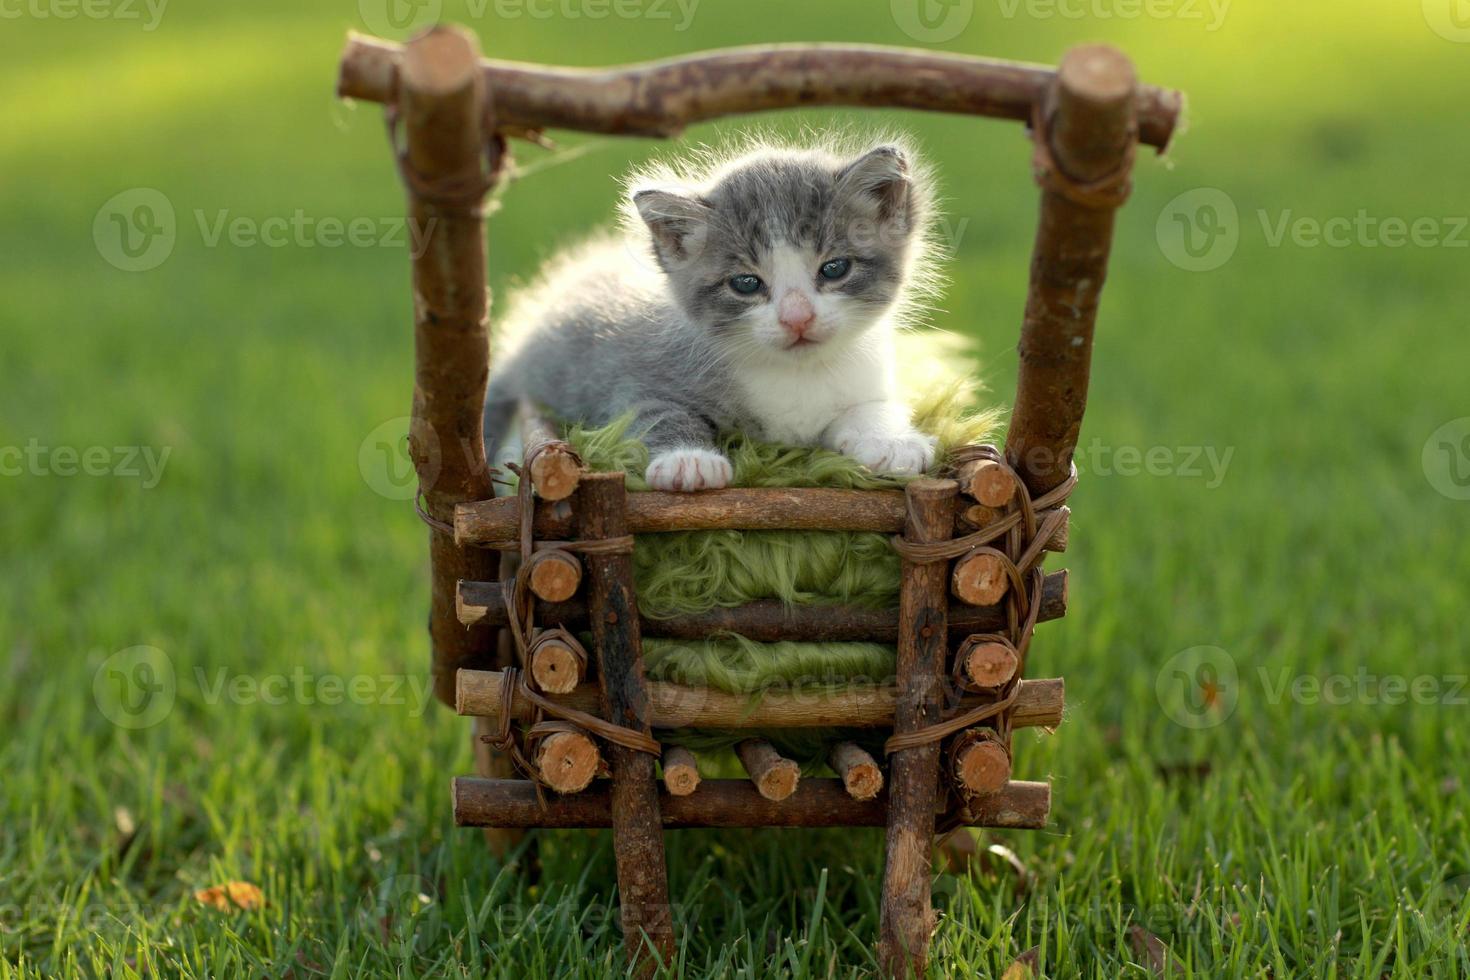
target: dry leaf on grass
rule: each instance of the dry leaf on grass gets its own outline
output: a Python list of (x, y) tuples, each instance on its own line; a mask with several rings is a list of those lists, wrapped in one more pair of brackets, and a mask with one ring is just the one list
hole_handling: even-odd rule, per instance
[(256, 885), (241, 881), (230, 881), (223, 884), (199, 890), (194, 893), (194, 899), (221, 912), (229, 912), (235, 909), (252, 910), (259, 908), (265, 903), (262, 891)]
[(1135, 925), (1129, 927), (1128, 936), (1130, 944), (1135, 954), (1142, 960), (1144, 965), (1156, 976), (1163, 977), (1173, 970), (1171, 954), (1163, 942), (1155, 935), (1139, 926)]
[(1002, 980), (1032, 980), (1038, 976), (1039, 947), (1032, 947), (1019, 955), (1006, 969), (1002, 975)]

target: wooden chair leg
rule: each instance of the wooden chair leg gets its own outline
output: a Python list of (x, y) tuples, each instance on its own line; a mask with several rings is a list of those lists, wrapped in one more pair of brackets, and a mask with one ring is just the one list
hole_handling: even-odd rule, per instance
[[(618, 745), (608, 746), (612, 773), (611, 810), (623, 934), (634, 976), (650, 977), (659, 964), (673, 963), (675, 948), (654, 756)], [(632, 562), (628, 554), (588, 554), (589, 608), (599, 612), (590, 618), (604, 718), (651, 733), (641, 654), (641, 635), (632, 578)], [(583, 474), (577, 493), (577, 511), (582, 540), (617, 538), (627, 534), (625, 475), (621, 473)]]
[[(934, 919), (930, 894), (931, 856), (939, 778), (940, 744), (938, 740), (891, 754), (889, 804), (879, 943), (879, 961), (886, 974), (894, 977), (923, 976)], [(912, 732), (939, 722), (943, 679), (946, 664), (948, 567), (946, 562), (918, 564), (906, 560), (902, 563), (897, 664), (898, 699), (895, 708), (895, 734)], [(914, 542), (940, 541), (952, 537), (958, 484), (954, 481), (920, 479), (907, 486), (908, 515), (904, 538)]]

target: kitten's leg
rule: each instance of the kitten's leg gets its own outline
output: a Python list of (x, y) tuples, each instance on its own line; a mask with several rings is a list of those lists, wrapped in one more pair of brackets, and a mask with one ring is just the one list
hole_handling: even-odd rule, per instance
[(907, 407), (899, 402), (880, 400), (858, 404), (845, 411), (822, 434), (822, 444), (856, 460), (876, 473), (902, 475), (913, 475), (925, 472), (934, 461), (936, 440), (915, 430), (911, 424)]
[(728, 485), (733, 475), (733, 468), (729, 460), (715, 448), (715, 431), (711, 423), (677, 404), (658, 402), (638, 405), (636, 427), (644, 431), (644, 440), (650, 451), (650, 462), (644, 476), (651, 489), (670, 491), (692, 491), (723, 488)]

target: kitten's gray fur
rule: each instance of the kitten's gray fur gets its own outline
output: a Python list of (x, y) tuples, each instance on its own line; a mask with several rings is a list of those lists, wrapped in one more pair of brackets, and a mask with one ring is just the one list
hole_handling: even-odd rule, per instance
[[(489, 385), (486, 409), (486, 440), (502, 435), (520, 397), (528, 397), (562, 418), (600, 426), (630, 411), (652, 457), (648, 482), (664, 489), (699, 489), (728, 483), (730, 465), (714, 449), (718, 432), (735, 429), (765, 440), (830, 445), (881, 471), (918, 472), (932, 462), (932, 442), (912, 431), (904, 406), (893, 397), (890, 327), (927, 281), (926, 227), (930, 209), (929, 185), (907, 148), (888, 141), (857, 155), (758, 146), (732, 159), (685, 171), (655, 170), (632, 177), (623, 235), (603, 235), (555, 259), (513, 303)], [(757, 295), (741, 295), (730, 283), (738, 275), (758, 275), (763, 283)], [(820, 268), (834, 258), (851, 259), (850, 271), (833, 281)]]

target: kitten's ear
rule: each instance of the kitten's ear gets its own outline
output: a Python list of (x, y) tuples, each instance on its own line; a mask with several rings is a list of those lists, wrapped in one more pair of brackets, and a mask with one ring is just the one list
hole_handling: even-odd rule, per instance
[(843, 194), (855, 207), (882, 222), (898, 221), (907, 224), (911, 193), (910, 170), (906, 155), (900, 147), (882, 144), (852, 161), (839, 173), (838, 184)]
[(708, 237), (711, 209), (698, 199), (668, 190), (644, 189), (635, 192), (631, 198), (642, 219), (650, 230), (658, 256), (667, 270), (671, 265), (686, 263), (700, 254)]

